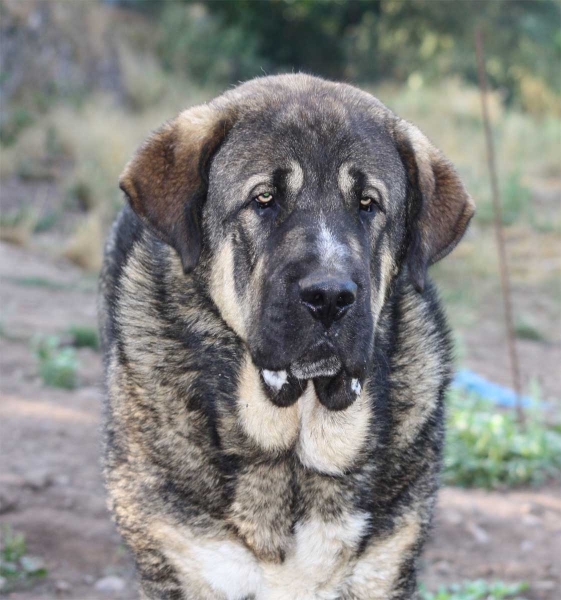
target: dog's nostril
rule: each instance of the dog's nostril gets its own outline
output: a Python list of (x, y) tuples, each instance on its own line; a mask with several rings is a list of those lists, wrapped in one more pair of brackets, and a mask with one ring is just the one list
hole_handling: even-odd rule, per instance
[(310, 303), (314, 305), (315, 306), (320, 306), (324, 303), (324, 298), (323, 294), (317, 293), (315, 293), (312, 298)]
[(353, 293), (346, 291), (338, 295), (336, 304), (337, 308), (342, 309), (346, 308), (354, 303), (355, 297)]
[(301, 301), (309, 310), (314, 318), (318, 319), (328, 328), (332, 323), (344, 316), (348, 309), (355, 301), (356, 297), (357, 287), (355, 283), (351, 281), (343, 281), (330, 277), (319, 278), (313, 276), (300, 280), (300, 295)]

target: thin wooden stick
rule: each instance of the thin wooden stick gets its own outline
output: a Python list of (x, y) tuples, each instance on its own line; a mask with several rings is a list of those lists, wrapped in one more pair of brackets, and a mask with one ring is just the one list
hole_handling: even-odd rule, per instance
[(516, 395), (516, 409), (518, 421), (521, 425), (525, 425), (525, 416), (522, 404), (520, 372), (519, 361), (516, 344), (512, 305), (512, 298), (509, 273), (502, 222), (502, 210), (500, 200), (494, 148), (489, 116), (487, 100), (487, 82), (484, 58), (483, 34), (479, 26), (475, 32), (475, 41), (483, 118), (487, 149), (488, 166), (490, 175), (495, 228), (498, 250), (501, 287), (504, 306), (504, 312), (513, 387)]

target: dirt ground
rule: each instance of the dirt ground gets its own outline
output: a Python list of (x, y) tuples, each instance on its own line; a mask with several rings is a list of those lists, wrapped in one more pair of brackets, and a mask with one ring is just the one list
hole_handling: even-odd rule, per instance
[[(10, 598), (25, 600), (60, 598), (91, 600), (106, 598), (133, 599), (136, 595), (132, 566), (106, 511), (104, 492), (98, 466), (102, 373), (100, 355), (89, 349), (79, 350), (80, 386), (74, 392), (44, 387), (37, 375), (37, 366), (29, 341), (35, 334), (62, 332), (71, 324), (95, 325), (95, 284), (69, 263), (54, 261), (39, 251), (27, 250), (2, 243), (0, 247), (0, 297), (3, 331), (0, 341), (1, 378), (0, 383), (0, 520), (26, 535), (29, 553), (44, 558), (49, 575), (30, 589), (9, 594)], [(542, 488), (503, 492), (489, 492), (448, 488), (441, 491), (434, 532), (424, 559), (423, 580), (431, 590), (441, 584), (477, 578), (530, 582), (527, 600), (558, 600), (561, 587), (561, 489), (550, 486)], [(486, 375), (492, 363), (499, 380), (505, 376), (497, 364), (497, 347), (502, 343), (500, 327), (486, 324), (467, 332), (468, 344), (478, 335), (485, 335), (489, 343), (478, 345), (480, 352), (466, 358), (465, 363)], [(555, 380), (551, 352), (559, 357), (559, 347), (525, 342), (520, 350), (524, 360), (530, 361), (528, 370), (541, 375), (548, 392), (553, 390)]]

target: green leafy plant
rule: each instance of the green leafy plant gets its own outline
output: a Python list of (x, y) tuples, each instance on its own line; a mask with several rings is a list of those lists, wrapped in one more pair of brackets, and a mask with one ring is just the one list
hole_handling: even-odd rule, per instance
[(39, 365), (39, 373), (44, 383), (49, 386), (67, 389), (73, 389), (78, 385), (77, 370), (79, 366), (75, 349), (71, 347), (60, 347), (60, 339), (56, 336), (48, 336), (40, 338), (35, 341), (35, 350)]
[(14, 533), (9, 526), (5, 526), (0, 529), (0, 578), (4, 579), (1, 591), (4, 593), (9, 592), (19, 587), (25, 587), (33, 583), (37, 579), (47, 576), (47, 572), (42, 559), (30, 556), (26, 554), (27, 549), (25, 539), (22, 534)]
[(525, 583), (509, 584), (499, 581), (489, 583), (482, 580), (475, 580), (440, 588), (437, 592), (432, 593), (421, 587), (421, 596), (422, 600), (504, 600), (508, 599), (519, 600), (523, 600), (518, 594), (528, 589), (528, 585)]
[(254, 76), (261, 72), (262, 67), (267, 65), (259, 54), (256, 45), (256, 37), (253, 32), (245, 28), (240, 24), (231, 23), (227, 25), (223, 16), (210, 13), (208, 5), (187, 6), (176, 3), (168, 3), (163, 8), (160, 27), (163, 34), (160, 39), (159, 52), (163, 64), (166, 68), (179, 72), (184, 71), (189, 78), (211, 86)]
[(94, 350), (99, 350), (99, 338), (97, 330), (95, 327), (79, 325), (71, 325), (68, 330), (68, 332), (72, 338), (72, 345), (77, 348), (81, 348), (88, 347)]
[(517, 338), (533, 341), (547, 341), (544, 335), (533, 323), (523, 318), (521, 318), (516, 321), (515, 326), (515, 333)]
[(484, 399), (466, 395), (454, 390), (449, 394), (448, 426), (443, 479), (448, 484), (469, 487), (493, 488), (526, 484), (537, 484), (549, 478), (561, 478), (561, 430), (554, 426), (548, 426), (537, 410), (528, 410), (525, 428), (520, 427), (513, 410), (503, 410)]

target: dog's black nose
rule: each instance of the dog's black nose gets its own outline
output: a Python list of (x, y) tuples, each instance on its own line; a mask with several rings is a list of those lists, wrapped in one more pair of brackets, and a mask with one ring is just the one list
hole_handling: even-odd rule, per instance
[(327, 329), (337, 320), (344, 316), (344, 315), (356, 300), (357, 286), (352, 280), (344, 280), (330, 276), (320, 277), (312, 275), (301, 280), (299, 284), (301, 301), (310, 311), (313, 317), (321, 321)]

